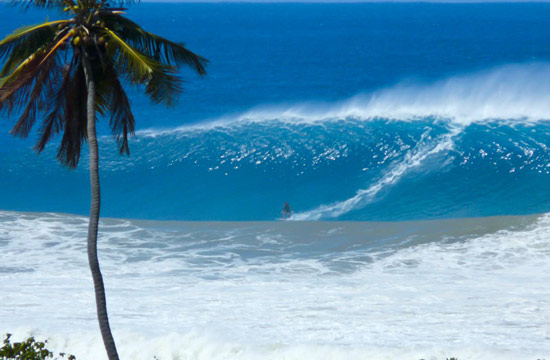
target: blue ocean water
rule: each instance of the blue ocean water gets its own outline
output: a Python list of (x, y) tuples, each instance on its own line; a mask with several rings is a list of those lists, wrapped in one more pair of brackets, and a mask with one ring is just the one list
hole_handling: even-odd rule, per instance
[[(176, 108), (157, 107), (133, 89), (129, 89), (138, 126), (129, 158), (117, 154), (105, 128), (100, 150), (104, 216), (151, 219), (206, 220), (269, 220), (278, 217), (284, 200), (304, 219), (395, 220), (539, 213), (549, 211), (549, 120), (550, 32), (550, 4), (152, 4), (146, 3), (131, 7), (127, 14), (149, 30), (179, 41), (210, 60), (207, 77), (201, 78), (183, 69), (186, 87)], [(7, 135), (14, 118), (0, 121), (0, 207), (12, 210), (88, 213), (87, 156), (76, 171), (67, 171), (55, 162), (55, 143), (38, 157), (31, 151), (32, 139), (22, 142)], [(0, 15), (0, 34), (5, 35), (20, 25), (44, 20), (44, 12), (4, 8)], [(446, 145), (428, 154), (442, 142)]]
[[(104, 119), (100, 120), (100, 172), (103, 197), (98, 246), (107, 293), (110, 321), (122, 359), (248, 360), (252, 359), (379, 360), (412, 359), (528, 360), (550, 358), (550, 243), (548, 237), (550, 229), (550, 3), (489, 4), (369, 3), (361, 4), (144, 4), (133, 5), (127, 14), (148, 29), (181, 42), (210, 60), (207, 77), (201, 78), (184, 69), (186, 88), (175, 108), (155, 107), (135, 89), (129, 88), (138, 131), (130, 143), (131, 157), (119, 156)], [(15, 119), (0, 118), (0, 335), (10, 331), (18, 339), (31, 335), (46, 339), (54, 350), (70, 352), (83, 360), (105, 359), (97, 326), (93, 291), (86, 256), (87, 213), (89, 204), (88, 157), (85, 152), (77, 169), (70, 171), (57, 164), (55, 141), (38, 157), (31, 149), (35, 139), (18, 140), (7, 134)], [(45, 20), (45, 12), (0, 8), (0, 37), (21, 25)], [(292, 219), (320, 221), (276, 221), (285, 200), (294, 208)]]

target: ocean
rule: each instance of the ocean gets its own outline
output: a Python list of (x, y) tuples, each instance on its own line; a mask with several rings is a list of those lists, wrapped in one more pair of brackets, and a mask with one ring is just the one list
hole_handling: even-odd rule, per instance
[[(128, 16), (151, 31), (186, 44), (188, 48), (209, 59), (208, 75), (201, 78), (182, 68), (186, 89), (172, 109), (153, 105), (136, 89), (128, 88), (137, 124), (136, 136), (130, 140), (131, 156), (119, 156), (104, 119), (99, 121), (102, 200), (99, 249), (112, 329), (122, 358), (141, 360), (228, 359), (389, 359), (532, 360), (550, 358), (550, 76), (550, 3), (485, 3), (456, 4), (412, 3), (314, 4), (197, 3), (175, 4), (142, 3), (129, 7)], [(55, 161), (58, 139), (37, 156), (32, 150), (36, 134), (22, 140), (8, 134), (16, 119), (2, 115), (0, 122), (0, 333), (47, 338), (52, 348), (74, 354), (80, 360), (105, 359), (95, 315), (92, 281), (87, 266), (85, 239), (89, 204), (88, 155), (84, 152), (78, 169), (68, 171)], [(25, 12), (1, 4), (0, 38), (21, 26), (60, 16), (35, 10)], [(283, 204), (288, 201), (294, 212), (290, 220), (280, 221)]]

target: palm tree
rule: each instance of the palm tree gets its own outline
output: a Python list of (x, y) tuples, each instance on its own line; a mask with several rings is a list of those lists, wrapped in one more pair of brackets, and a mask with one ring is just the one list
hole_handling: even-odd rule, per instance
[(110, 127), (117, 142), (120, 153), (129, 154), (128, 137), (134, 133), (134, 119), (128, 98), (123, 88), (121, 78), (132, 84), (144, 85), (145, 93), (156, 103), (172, 104), (176, 95), (181, 91), (181, 81), (177, 72), (177, 66), (188, 65), (200, 75), (205, 74), (206, 60), (185, 48), (183, 44), (173, 42), (144, 30), (138, 24), (123, 16), (126, 9), (111, 6), (107, 0), (15, 0), (25, 7), (38, 7), (62, 10), (68, 15), (65, 19), (50, 21), (37, 25), (20, 28), (0, 42), (0, 64), (4, 61), (0, 76), (0, 111), (19, 117), (10, 133), (23, 138), (28, 136), (37, 118), (41, 120), (35, 149), (39, 154), (56, 134), (62, 133), (57, 155), (58, 161), (70, 168), (76, 167), (79, 161), (82, 143), (88, 142), (90, 157), (91, 202), (87, 244), (88, 259), (93, 279), (99, 325), (109, 360), (119, 359), (108, 319), (104, 286), (97, 255), (97, 240), (100, 205), (100, 191), (98, 167), (98, 145), (96, 137), (96, 115), (110, 116)]

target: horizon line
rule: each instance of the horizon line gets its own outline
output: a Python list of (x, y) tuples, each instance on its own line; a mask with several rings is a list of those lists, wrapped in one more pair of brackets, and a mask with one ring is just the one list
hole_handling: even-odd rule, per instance
[(302, 3), (321, 4), (361, 3), (422, 3), (445, 4), (463, 4), (486, 3), (506, 3), (510, 4), (545, 3), (550, 3), (550, 0), (142, 0), (139, 2), (150, 3), (192, 3), (196, 4), (207, 3), (222, 3), (226, 4), (237, 3), (263, 4), (270, 3), (293, 3), (298, 4)]
[(289, 3), (299, 4), (303, 3), (318, 4), (367, 3), (421, 3), (444, 4), (478, 4), (487, 3), (496, 4), (500, 3), (515, 4), (542, 3), (546, 3), (550, 4), (550, 0), (142, 0), (139, 2), (148, 3), (183, 3), (204, 4), (208, 3), (215, 4), (219, 4), (246, 3), (251, 4), (284, 3), (291, 4)]
[[(197, 4), (231, 4), (235, 3), (260, 4), (275, 4), (279, 3), (292, 4), (300, 4), (304, 3), (313, 4), (340, 4), (344, 3), (348, 4), (357, 3), (390, 3), (395, 4), (402, 3), (406, 3), (410, 4), (415, 3), (446, 4), (481, 4), (485, 3), (498, 4), (500, 3), (513, 4), (546, 3), (550, 4), (550, 0), (137, 0), (136, 3), (143, 3), (174, 4), (178, 3)], [(12, 3), (12, 0), (0, 0), (0, 4), (5, 3)], [(113, 3), (118, 2), (114, 0)]]

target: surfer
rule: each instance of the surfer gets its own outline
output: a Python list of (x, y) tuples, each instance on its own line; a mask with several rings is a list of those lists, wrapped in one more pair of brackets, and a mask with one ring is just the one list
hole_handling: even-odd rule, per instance
[(290, 208), (288, 202), (284, 202), (283, 208), (281, 212), (282, 213), (282, 217), (283, 221), (285, 218), (290, 218), (291, 214), (295, 212)]

